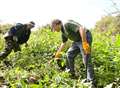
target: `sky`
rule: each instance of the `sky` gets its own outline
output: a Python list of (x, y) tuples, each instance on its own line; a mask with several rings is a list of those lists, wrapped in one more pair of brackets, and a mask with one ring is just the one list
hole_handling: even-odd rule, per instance
[(90, 28), (94, 27), (95, 23), (99, 20), (100, 20), (101, 17), (106, 15), (107, 11), (108, 11), (111, 9), (111, 5), (112, 5), (110, 0), (0, 0), (0, 23), (16, 23), (21, 22), (25, 23), (31, 21), (35, 21), (37, 26), (40, 26), (48, 24), (54, 19), (57, 19), (55, 18), (62, 20), (63, 22), (70, 19), (74, 20), (87, 27)]

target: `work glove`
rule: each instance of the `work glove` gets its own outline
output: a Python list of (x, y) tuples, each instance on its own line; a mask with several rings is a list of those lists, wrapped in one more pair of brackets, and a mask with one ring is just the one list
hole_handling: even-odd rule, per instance
[(90, 54), (90, 50), (91, 52), (89, 44), (87, 42), (83, 42), (82, 44), (83, 48), (85, 54)]
[[(55, 53), (53, 57), (54, 57), (54, 59), (57, 63), (57, 64), (61, 70), (65, 70), (66, 66), (64, 63), (65, 63), (61, 57), (62, 57), (62, 52), (58, 52), (56, 53)], [(48, 63), (50, 64), (53, 60), (50, 60)]]
[(61, 52), (57, 52), (55, 55), (55, 59), (57, 60), (61, 58), (62, 56)]
[[(53, 59), (57, 61), (60, 60), (61, 56), (62, 56), (61, 52), (56, 52), (58, 53), (54, 53), (52, 57), (55, 58)], [(48, 63), (50, 64), (53, 60), (50, 60)]]

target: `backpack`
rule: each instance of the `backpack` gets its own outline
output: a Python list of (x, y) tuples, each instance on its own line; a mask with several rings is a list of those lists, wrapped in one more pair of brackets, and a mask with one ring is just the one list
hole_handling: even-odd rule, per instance
[(15, 26), (16, 29), (19, 29), (24, 26), (23, 25), (22, 23), (16, 23)]
[(15, 35), (17, 31), (19, 31), (23, 26), (23, 24), (21, 23), (17, 23), (16, 25), (15, 23), (15, 27), (14, 25), (10, 30), (10, 32), (13, 34), (11, 35)]
[(14, 36), (18, 30), (20, 30), (23, 26), (23, 24), (21, 23), (17, 23), (12, 27), (11, 27), (9, 31), (5, 33), (4, 37), (6, 40), (6, 38)]

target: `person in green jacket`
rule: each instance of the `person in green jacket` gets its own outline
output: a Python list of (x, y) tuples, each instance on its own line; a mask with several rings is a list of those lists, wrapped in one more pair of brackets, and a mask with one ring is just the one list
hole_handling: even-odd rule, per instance
[(61, 20), (57, 19), (56, 19), (52, 21), (51, 28), (53, 32), (61, 32), (62, 42), (56, 54), (55, 55), (56, 60), (59, 60), (59, 57), (61, 52), (65, 46), (67, 41), (68, 41), (68, 39), (72, 40), (73, 41), (72, 46), (68, 49), (67, 53), (66, 68), (67, 69), (68, 69), (72, 76), (75, 76), (74, 63), (74, 59), (77, 55), (81, 53), (83, 60), (83, 62), (86, 68), (87, 75), (86, 80), (84, 80), (85, 83), (90, 82), (94, 85), (95, 84), (94, 77), (94, 71), (91, 60), (91, 51), (92, 37), (91, 32), (87, 29), (85, 28), (80, 24), (72, 20), (70, 20), (67, 22), (63, 24)]

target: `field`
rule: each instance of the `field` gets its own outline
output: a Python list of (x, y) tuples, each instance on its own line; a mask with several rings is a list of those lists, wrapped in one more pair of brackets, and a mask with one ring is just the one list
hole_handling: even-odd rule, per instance
[[(11, 87), (12, 88), (87, 88), (87, 87), (81, 84), (81, 80), (85, 78), (85, 68), (82, 62), (82, 60), (81, 55), (78, 55), (75, 59), (75, 70), (78, 77), (77, 79), (73, 79), (71, 78), (69, 73), (65, 71), (61, 71), (53, 57), (54, 54), (57, 50), (61, 42), (61, 38), (60, 33), (53, 33), (47, 28), (43, 28), (32, 33), (28, 42), (29, 46), (27, 48), (23, 45), (21, 46), (22, 50), (21, 52), (17, 52), (17, 53), (12, 52), (8, 57), (3, 60), (1, 60), (0, 67), (0, 75), (4, 77), (7, 85)], [(120, 35), (118, 34), (114, 36), (107, 36), (107, 33), (99, 33), (91, 29), (92, 35), (93, 35), (92, 52), (92, 60), (94, 67), (95, 72), (95, 76), (97, 83), (98, 88), (103, 88), (107, 85), (112, 84), (114, 84), (115, 87), (112, 88), (116, 88), (120, 87)], [(68, 44), (65, 49), (62, 53), (62, 55), (61, 59), (64, 60), (60, 63), (63, 65), (65, 64), (66, 54), (65, 54), (67, 50), (70, 46), (72, 41), (68, 41)], [(0, 50), (1, 52), (4, 48), (4, 41), (3, 36), (4, 35), (0, 34)], [(108, 87), (106, 88), (110, 88), (112, 87)], [(51, 62), (51, 63), (48, 62), (52, 61)]]

